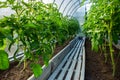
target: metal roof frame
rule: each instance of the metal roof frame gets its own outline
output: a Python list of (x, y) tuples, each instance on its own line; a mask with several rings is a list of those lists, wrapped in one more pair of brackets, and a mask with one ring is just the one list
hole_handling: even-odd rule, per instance
[[(75, 0), (77, 1), (71, 0), (67, 1), (65, 5), (65, 1), (67, 0), (61, 0), (60, 4), (58, 8), (59, 12), (61, 9), (63, 4), (64, 4), (64, 8), (62, 9), (63, 11), (62, 12), (66, 17), (66, 15), (71, 16), (73, 16), (76, 11), (82, 6), (79, 5), (83, 2), (80, 0)], [(57, 2), (55, 1), (57, 0), (53, 0), (53, 3)], [(85, 0), (87, 1), (89, 0)], [(74, 1), (74, 2), (73, 3), (73, 1)]]
[(69, 1), (65, 7), (63, 11), (63, 15), (65, 11), (68, 6), (72, 1), (73, 0), (69, 0)]
[(72, 7), (71, 8), (66, 15), (70, 15), (76, 8), (76, 7), (80, 7), (80, 6), (79, 2), (78, 4)]
[(66, 13), (68, 13), (65, 15), (69, 15), (68, 14), (72, 9), (73, 8), (74, 10), (73, 6), (74, 8), (74, 5), (78, 4), (77, 5), (79, 4), (80, 5), (78, 2), (78, 0), (76, 1), (71, 5)]
[(71, 14), (72, 17), (75, 13), (80, 7), (78, 5), (78, 8), (77, 6), (75, 10), (74, 8), (74, 10)]
[(61, 7), (65, 0), (62, 0), (61, 5), (60, 3), (59, 9), (59, 11)]

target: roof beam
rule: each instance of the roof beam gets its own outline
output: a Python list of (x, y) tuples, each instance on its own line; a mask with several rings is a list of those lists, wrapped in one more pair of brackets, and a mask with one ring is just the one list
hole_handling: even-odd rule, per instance
[(65, 7), (63, 11), (63, 15), (66, 9), (72, 1), (73, 0), (69, 0), (69, 1)]
[(59, 11), (61, 7), (65, 0), (62, 0), (61, 5), (60, 3), (59, 9)]
[[(69, 15), (78, 6), (80, 7), (80, 4), (78, 3), (78, 1), (75, 2), (70, 8), (68, 11), (66, 15)], [(78, 3), (78, 4), (77, 3)], [(77, 5), (76, 4), (77, 4)], [(76, 6), (75, 5), (76, 5)], [(75, 7), (74, 6), (75, 6)]]
[(71, 16), (73, 16), (75, 13), (80, 7), (79, 6), (72, 12)]
[[(67, 12), (66, 13), (67, 16), (70, 12), (70, 11), (74, 9), (74, 7), (78, 2), (79, 5), (78, 1), (75, 1), (69, 8)], [(73, 8), (73, 9), (72, 9), (72, 8)]]

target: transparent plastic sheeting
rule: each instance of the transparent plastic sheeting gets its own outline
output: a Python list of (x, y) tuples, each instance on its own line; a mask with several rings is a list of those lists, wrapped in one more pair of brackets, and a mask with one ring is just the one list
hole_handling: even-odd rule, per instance
[[(83, 1), (81, 0), (42, 0), (46, 5), (48, 3), (54, 3), (52, 2), (56, 3), (60, 12), (63, 13), (64, 16), (68, 15), (69, 16), (75, 16), (73, 15), (77, 12), (78, 13), (77, 11), (81, 9), (79, 9), (80, 7), (80, 3)], [(7, 16), (8, 16), (15, 13), (12, 9), (8, 8), (1, 8), (0, 11), (0, 18), (4, 16), (4, 15)], [(23, 1), (27, 2), (30, 0), (25, 0)], [(90, 0), (86, 0), (86, 4), (88, 1)], [(5, 0), (0, 0), (1, 1), (7, 1)], [(37, 1), (41, 1), (41, 0), (37, 0)]]
[(69, 15), (70, 11), (77, 5), (80, 6), (80, 0), (55, 0), (55, 2), (58, 6), (59, 11), (62, 13), (63, 13), (64, 17), (66, 15)]
[[(63, 13), (64, 16), (68, 15), (68, 16), (73, 16), (74, 13), (76, 13), (76, 11), (81, 7), (80, 5), (83, 0), (53, 0), (55, 4), (56, 3), (58, 5), (58, 8), (60, 12)], [(87, 4), (90, 2), (90, 0), (86, 0), (84, 5)], [(47, 1), (47, 0), (46, 0)], [(48, 1), (49, 1), (49, 0)]]
[[(79, 22), (80, 24), (80, 25), (83, 25), (84, 22), (85, 20), (84, 16), (85, 16), (85, 12), (88, 12), (92, 4), (90, 3), (90, 4), (86, 4), (79, 8), (78, 9), (73, 15), (73, 17), (75, 17), (76, 19), (78, 19)], [(86, 9), (85, 8), (86, 8)], [(86, 10), (86, 11), (85, 11)]]
[(85, 14), (85, 6), (81, 6), (83, 7), (79, 8), (73, 16), (77, 19), (78, 19), (80, 25), (84, 25), (83, 24), (85, 20), (84, 18)]
[(9, 8), (0, 8), (0, 18), (3, 18), (5, 16), (10, 16), (10, 15), (15, 13), (16, 12), (11, 9), (12, 8), (7, 7)]

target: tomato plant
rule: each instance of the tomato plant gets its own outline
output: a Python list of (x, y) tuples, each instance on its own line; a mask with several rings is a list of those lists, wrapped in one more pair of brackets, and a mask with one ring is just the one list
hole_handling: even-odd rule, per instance
[[(51, 57), (55, 47), (56, 43), (61, 44), (63, 44), (65, 40), (69, 39), (69, 38), (77, 33), (77, 31), (79, 28), (78, 22), (74, 19), (69, 19), (68, 17), (64, 17), (57, 9), (57, 5), (52, 3), (50, 4), (45, 4), (39, 1), (33, 0), (35, 1), (24, 2), (24, 0), (8, 0), (4, 2), (0, 2), (0, 8), (7, 7), (9, 7), (16, 12), (10, 16), (5, 16), (4, 18), (0, 19), (0, 69), (4, 70), (8, 68), (9, 66), (9, 62), (8, 55), (4, 50), (6, 46), (9, 46), (9, 50), (10, 50), (12, 45), (15, 44), (17, 44), (17, 49), (14, 54), (14, 59), (20, 61), (20, 64), (23, 60), (24, 64), (24, 68), (25, 70), (26, 66), (31, 66), (31, 68), (35, 76), (36, 77), (37, 77), (41, 74), (42, 70), (41, 66), (38, 64), (39, 58), (41, 55), (45, 64), (48, 65), (48, 62)], [(22, 48), (24, 52), (24, 57), (20, 60), (16, 59), (16, 56), (20, 48)], [(6, 43), (9, 39), (10, 45), (6, 45)], [(29, 61), (30, 63), (27, 62)]]
[[(116, 43), (118, 42), (118, 38), (120, 34), (119, 30), (120, 30), (119, 23), (120, 17), (119, 12), (120, 14), (120, 4), (119, 0), (98, 0), (100, 1), (96, 0), (91, 0), (92, 4), (91, 8), (87, 15), (87, 19), (85, 23), (84, 28), (85, 33), (87, 33), (91, 38), (92, 45), (92, 49), (96, 50), (97, 51), (98, 51), (98, 47), (101, 46), (103, 46), (103, 43), (104, 45), (105, 43), (104, 47), (105, 45), (106, 47), (106, 42), (103, 40), (107, 39), (109, 43), (108, 45), (109, 45), (111, 59), (111, 63), (113, 68), (113, 75), (115, 75), (115, 64), (116, 66), (114, 59), (114, 53), (113, 55), (114, 49), (113, 51), (112, 44), (113, 42)], [(105, 53), (105, 57), (107, 61), (107, 57)]]

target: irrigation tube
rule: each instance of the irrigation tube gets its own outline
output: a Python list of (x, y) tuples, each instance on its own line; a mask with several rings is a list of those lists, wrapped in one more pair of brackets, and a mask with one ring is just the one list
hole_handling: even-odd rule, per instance
[[(22, 51), (23, 52), (19, 52), (16, 56), (17, 59), (19, 59), (23, 57), (24, 56), (24, 52)], [(14, 62), (14, 57), (9, 57), (9, 61), (12, 62)]]

